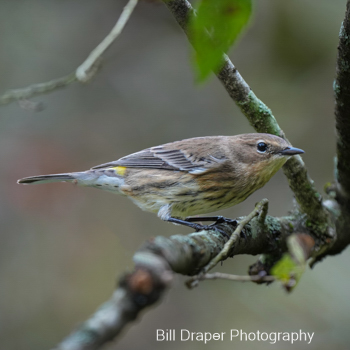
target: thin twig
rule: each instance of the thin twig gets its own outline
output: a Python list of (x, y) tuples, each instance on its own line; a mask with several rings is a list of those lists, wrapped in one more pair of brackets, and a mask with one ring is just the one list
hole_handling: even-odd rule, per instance
[(253, 211), (241, 220), (233, 233), (230, 238), (226, 243), (224, 247), (218, 255), (212, 259), (210, 263), (203, 268), (202, 273), (206, 273), (216, 266), (220, 261), (225, 260), (228, 256), (231, 249), (233, 245), (239, 237), (245, 225), (248, 223), (256, 216), (261, 212), (262, 208), (267, 205), (268, 201), (267, 199), (262, 199), (256, 206)]
[(213, 268), (221, 261), (225, 260), (228, 257), (231, 250), (236, 241), (238, 240), (243, 229), (245, 225), (249, 223), (255, 216), (259, 215), (262, 211), (266, 212), (266, 209), (264, 209), (268, 203), (268, 199), (262, 199), (256, 206), (252, 212), (242, 219), (240, 220), (238, 225), (228, 241), (225, 244), (223, 248), (201, 271), (199, 275), (193, 277), (186, 282), (187, 286), (191, 287), (195, 286), (198, 282), (197, 281), (201, 279), (201, 277)]
[(262, 205), (261, 210), (258, 217), (258, 221), (261, 228), (262, 231), (265, 227), (265, 223), (268, 212), (269, 204), (268, 206), (268, 201), (267, 199), (264, 205)]
[(58, 89), (63, 88), (77, 80), (75, 73), (74, 72), (66, 76), (43, 83), (34, 84), (24, 88), (9, 90), (4, 93), (0, 98), (0, 105), (5, 105), (10, 103), (14, 101), (18, 101), (25, 100), (32, 97), (39, 95), (46, 94)]
[(87, 58), (76, 70), (76, 71), (66, 76), (46, 82), (34, 84), (24, 88), (15, 89), (6, 91), (0, 98), (0, 105), (5, 105), (15, 101), (25, 100), (35, 96), (45, 94), (67, 86), (74, 82), (78, 81), (84, 83), (91, 79), (96, 73), (98, 69), (102, 54), (107, 50), (120, 34), (128, 21), (138, 1), (139, 0), (129, 0), (117, 22), (111, 31), (95, 49), (91, 52)]
[(223, 279), (232, 281), (247, 282), (270, 282), (275, 281), (275, 277), (270, 275), (264, 276), (255, 275), (251, 276), (247, 275), (236, 275), (217, 272), (214, 273), (201, 275), (199, 279), (202, 280), (208, 280)]
[(102, 55), (110, 46), (120, 34), (128, 21), (134, 9), (138, 2), (138, 0), (129, 0), (128, 4), (124, 8), (122, 13), (119, 18), (117, 22), (111, 31), (98, 46), (94, 49), (83, 63), (77, 68), (76, 72), (76, 76), (79, 81), (84, 82), (90, 80), (92, 76), (96, 73), (98, 64), (100, 59)]

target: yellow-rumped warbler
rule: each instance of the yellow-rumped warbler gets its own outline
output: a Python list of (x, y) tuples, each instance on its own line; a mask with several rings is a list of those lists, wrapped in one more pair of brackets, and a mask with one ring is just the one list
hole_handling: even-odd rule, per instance
[[(289, 157), (298, 154), (305, 153), (302, 149), (293, 148), (287, 141), (274, 135), (253, 133), (233, 136), (218, 136), (200, 137), (178, 141), (146, 149), (111, 162), (96, 166), (88, 171), (28, 177), (17, 181), (23, 184), (57, 182), (61, 181), (72, 182), (84, 186), (94, 187), (128, 196), (134, 203), (144, 210), (156, 213), (163, 220), (192, 227), (197, 230), (211, 227), (193, 223), (198, 218), (186, 218), (191, 215), (203, 214), (236, 205), (244, 200), (255, 191), (265, 185), (274, 174), (279, 170)], [(215, 221), (216, 217), (212, 217), (208, 219)]]

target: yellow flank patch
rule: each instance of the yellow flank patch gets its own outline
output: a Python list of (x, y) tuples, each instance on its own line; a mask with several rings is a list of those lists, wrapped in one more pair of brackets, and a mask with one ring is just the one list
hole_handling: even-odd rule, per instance
[(119, 166), (111, 168), (114, 169), (117, 174), (117, 175), (124, 176), (126, 169), (127, 168), (122, 166)]

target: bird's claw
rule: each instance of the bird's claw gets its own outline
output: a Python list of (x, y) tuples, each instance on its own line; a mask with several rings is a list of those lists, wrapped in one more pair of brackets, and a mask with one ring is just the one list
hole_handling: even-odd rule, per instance
[(213, 224), (209, 225), (204, 225), (196, 224), (195, 230), (198, 232), (203, 230), (208, 231), (212, 231), (212, 230), (216, 231), (225, 237), (228, 238), (231, 236), (228, 234), (222, 229), (216, 226), (216, 223)]
[(237, 220), (228, 218), (222, 216), (218, 216), (216, 219), (216, 221), (212, 224), (209, 226), (214, 226), (220, 224), (226, 224), (233, 225), (237, 224)]

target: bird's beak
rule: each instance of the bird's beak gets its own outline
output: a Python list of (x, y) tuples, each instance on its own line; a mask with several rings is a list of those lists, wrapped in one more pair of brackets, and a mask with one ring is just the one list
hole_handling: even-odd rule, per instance
[(290, 156), (298, 154), (301, 154), (306, 153), (302, 150), (297, 148), (292, 147), (288, 147), (286, 148), (280, 152), (279, 153), (286, 156)]

